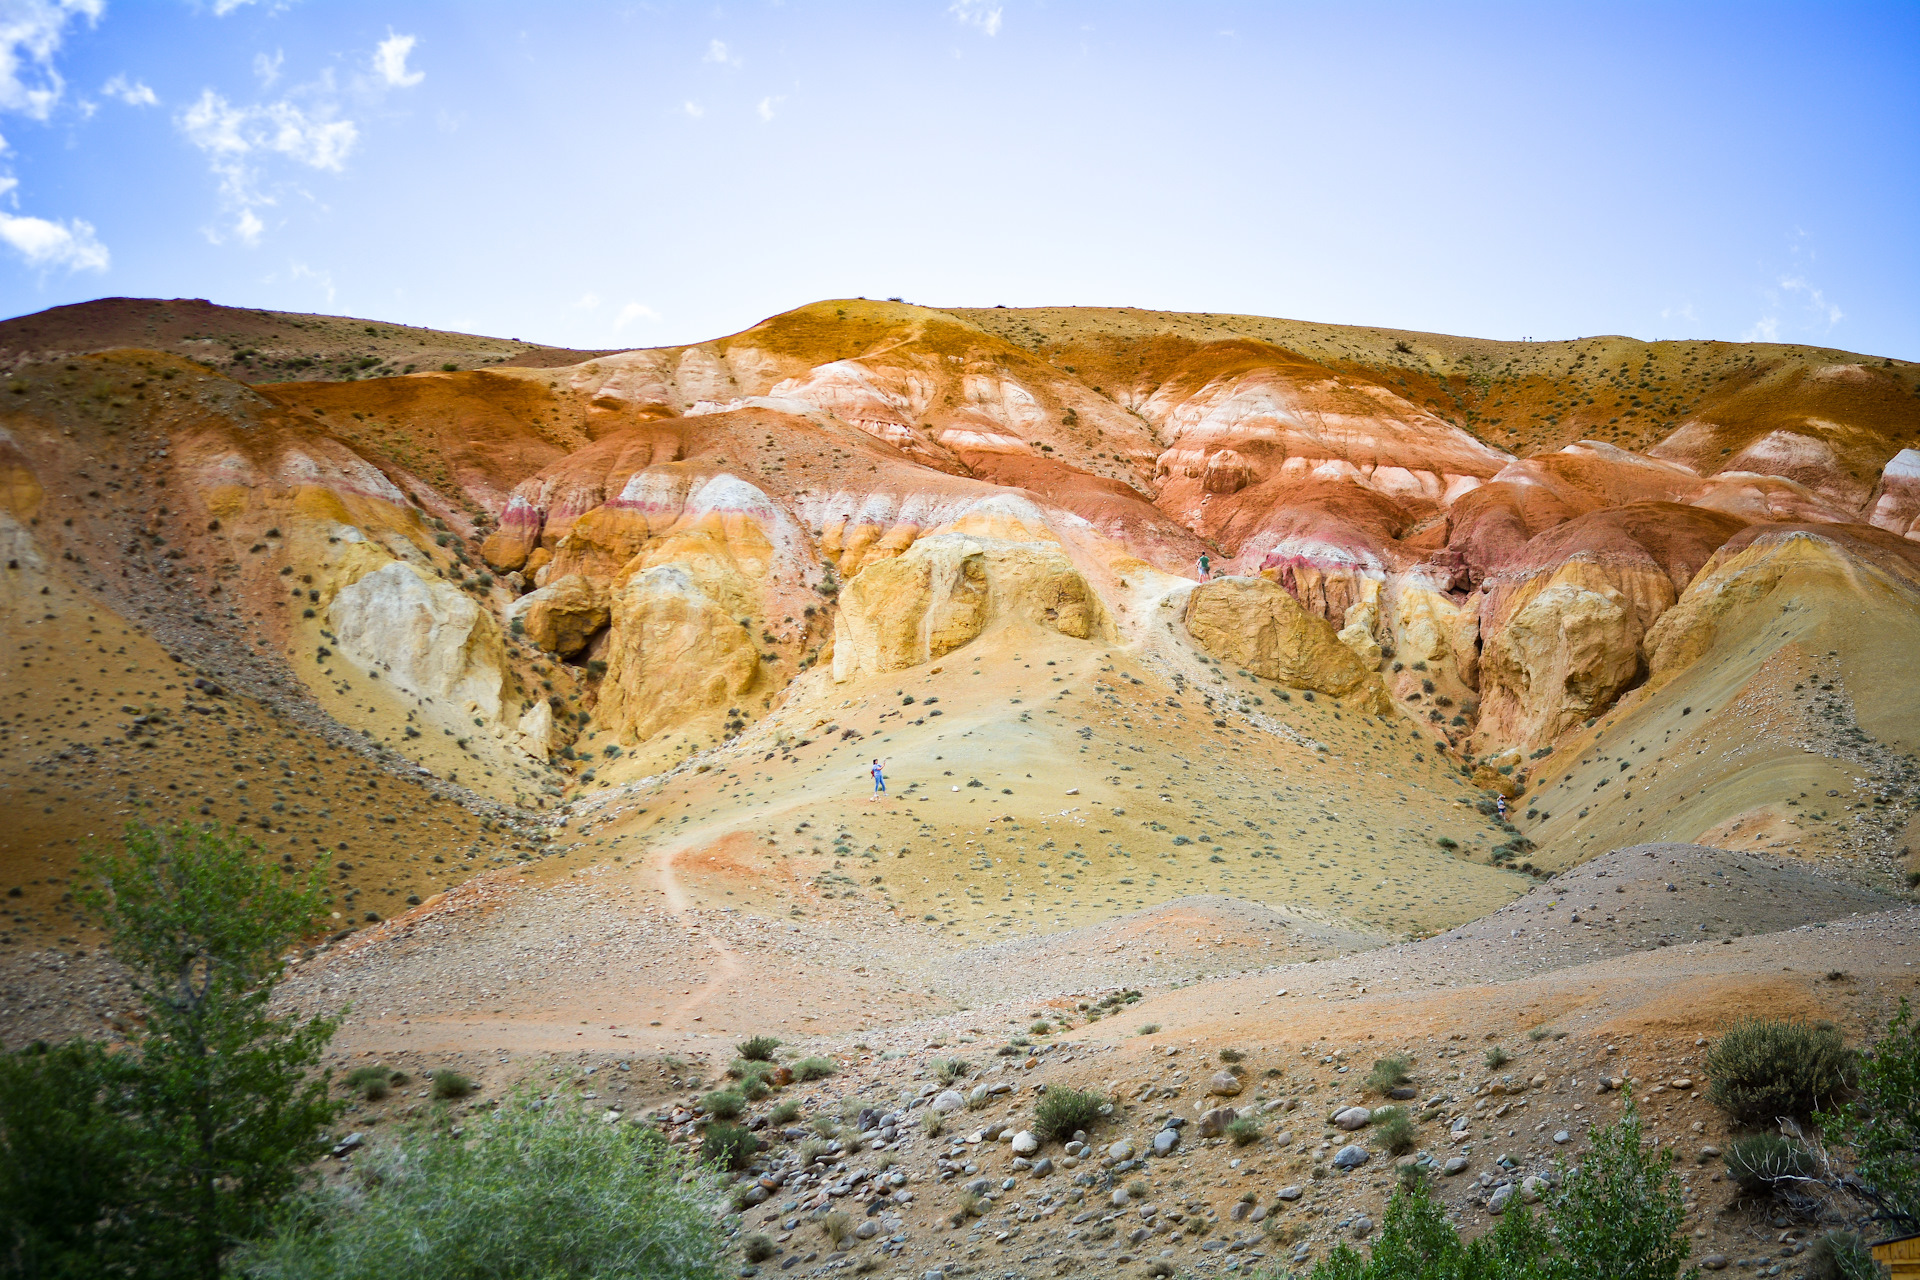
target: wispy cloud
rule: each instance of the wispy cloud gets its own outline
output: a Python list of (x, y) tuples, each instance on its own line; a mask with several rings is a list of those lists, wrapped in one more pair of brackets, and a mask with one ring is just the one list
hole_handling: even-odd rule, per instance
[(103, 93), (131, 106), (158, 106), (158, 97), (149, 86), (136, 80), (130, 80), (122, 73), (113, 77), (102, 88)]
[(212, 8), (216, 16), (223, 17), (243, 7), (255, 2), (255, 0), (214, 0)]
[(105, 0), (10, 0), (0, 4), (0, 111), (22, 114), (37, 120), (47, 120), (63, 94), (65, 82), (54, 63), (70, 21), (82, 17), (91, 25), (104, 13)]
[(764, 122), (769, 122), (775, 118), (777, 105), (784, 101), (784, 96), (770, 96), (762, 99), (756, 108), (759, 118)]
[(271, 88), (279, 78), (281, 68), (284, 62), (284, 52), (277, 50), (271, 55), (262, 52), (255, 55), (253, 69), (263, 88)]
[(702, 60), (704, 62), (739, 67), (741, 63), (740, 56), (730, 53), (728, 46), (722, 40), (712, 39), (707, 51)]
[(1782, 277), (1778, 282), (1780, 288), (1790, 294), (1799, 296), (1804, 299), (1804, 306), (1814, 316), (1816, 324), (1823, 322), (1825, 328), (1830, 329), (1845, 317), (1841, 308), (1829, 301), (1819, 289), (1800, 276)]
[(954, 0), (948, 11), (960, 22), (977, 28), (989, 37), (996, 35), (1002, 24), (1003, 6), (979, 0)]
[(176, 121), (190, 142), (207, 155), (211, 169), (219, 177), (222, 199), (234, 214), (233, 233), (246, 243), (256, 243), (264, 227), (256, 209), (277, 204), (276, 196), (266, 189), (261, 159), (280, 155), (313, 169), (340, 172), (360, 135), (353, 121), (335, 118), (332, 104), (322, 102), (307, 110), (288, 99), (264, 105), (235, 106), (209, 88)]
[(659, 316), (654, 310), (640, 303), (631, 301), (623, 305), (613, 320), (613, 330), (617, 333), (636, 321), (645, 320), (658, 320)]
[(97, 238), (91, 224), (78, 218), (64, 223), (28, 216), (15, 216), (0, 212), (0, 238), (31, 266), (41, 268), (64, 267), (70, 271), (85, 270), (105, 271), (111, 263), (109, 251)]
[(335, 298), (335, 285), (330, 272), (318, 271), (301, 262), (290, 263), (289, 276), (295, 280), (308, 280), (319, 286), (323, 291), (328, 305), (332, 304)]
[(600, 299), (596, 293), (588, 292), (580, 297), (573, 305), (577, 309), (590, 310), (598, 307)]
[(1768, 316), (1756, 320), (1741, 336), (1741, 342), (1758, 342), (1773, 343), (1779, 341), (1779, 318), (1774, 316)]
[(681, 110), (688, 116), (695, 119), (703, 118), (706, 109), (690, 99), (683, 103)]
[(392, 87), (407, 88), (417, 85), (426, 77), (424, 71), (407, 69), (407, 60), (418, 39), (412, 35), (396, 35), (389, 28), (389, 36), (377, 46), (373, 61), (375, 69), (387, 85)]

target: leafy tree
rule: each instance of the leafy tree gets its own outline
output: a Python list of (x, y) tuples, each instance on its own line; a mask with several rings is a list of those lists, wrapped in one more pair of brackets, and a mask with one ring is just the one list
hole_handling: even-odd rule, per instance
[(0, 1276), (41, 1277), (54, 1280), (111, 1274), (122, 1269), (133, 1245), (130, 1209), (135, 1201), (132, 1153), (135, 1145), (126, 1103), (131, 1074), (124, 1056), (110, 1055), (98, 1044), (83, 1041), (52, 1047), (37, 1043), (20, 1052), (0, 1055)]
[(1826, 1136), (1849, 1147), (1853, 1151), (1855, 1176), (1846, 1185), (1875, 1206), (1875, 1217), (1896, 1224), (1907, 1231), (1920, 1231), (1920, 1033), (1913, 1024), (1912, 1010), (1904, 997), (1883, 1036), (1863, 1057), (1858, 1072), (1856, 1096), (1833, 1112), (1822, 1112), (1816, 1117)]
[(328, 1100), (326, 1077), (313, 1071), (337, 1025), (334, 1019), (275, 1016), (269, 1009), (273, 988), (284, 970), (283, 953), (313, 924), (323, 898), (319, 871), (304, 887), (290, 886), (258, 847), (243, 836), (181, 825), (170, 829), (129, 826), (122, 850), (91, 853), (82, 865), (90, 878), (80, 901), (108, 932), (108, 949), (126, 971), (149, 1017), (128, 1068), (127, 1105), (137, 1136), (132, 1156), (145, 1276), (188, 1276), (216, 1280), (233, 1245), (264, 1228), (274, 1207), (298, 1184), (307, 1165), (324, 1151), (322, 1133), (341, 1105)]
[(304, 1198), (286, 1215), (276, 1236), (244, 1251), (236, 1269), (256, 1280), (474, 1280), (718, 1280), (721, 1245), (712, 1218), (713, 1181), (651, 1131), (602, 1124), (572, 1104), (540, 1108), (522, 1095), (490, 1114), (469, 1120), (463, 1139), (430, 1128), (358, 1155), (350, 1182)]

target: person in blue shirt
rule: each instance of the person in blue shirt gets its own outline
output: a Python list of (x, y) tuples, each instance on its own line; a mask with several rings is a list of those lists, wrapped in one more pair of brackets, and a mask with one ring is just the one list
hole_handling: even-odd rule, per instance
[(874, 784), (873, 799), (876, 803), (880, 796), (886, 793), (885, 781), (882, 762), (878, 759), (874, 759), (871, 764), (870, 769)]

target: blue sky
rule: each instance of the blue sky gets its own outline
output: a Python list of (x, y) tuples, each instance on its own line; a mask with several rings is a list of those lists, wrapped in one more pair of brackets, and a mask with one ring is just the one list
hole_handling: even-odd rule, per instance
[(901, 0), (886, 4), (323, 3), (319, 0), (0, 0), (0, 316), (106, 295), (206, 297), (227, 304), (342, 313), (579, 346), (642, 346), (710, 338), (821, 296), (897, 296), (932, 305), (1109, 305), (1262, 314), (1511, 338), (1616, 333), (1814, 343), (1920, 359), (1920, 5), (1280, 5)]

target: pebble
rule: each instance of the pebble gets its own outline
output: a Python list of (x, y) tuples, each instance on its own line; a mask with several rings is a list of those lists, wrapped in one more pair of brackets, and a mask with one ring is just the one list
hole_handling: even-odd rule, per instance
[(1134, 1154), (1134, 1148), (1130, 1141), (1123, 1139), (1111, 1144), (1107, 1152), (1108, 1156), (1116, 1161), (1123, 1161), (1131, 1159)]
[(1229, 1072), (1222, 1071), (1214, 1074), (1209, 1081), (1209, 1093), (1218, 1096), (1235, 1096), (1242, 1092), (1244, 1087), (1240, 1079)]
[(1110, 1203), (1117, 1208), (1122, 1208), (1130, 1205), (1131, 1199), (1129, 1192), (1124, 1188), (1115, 1188), (1110, 1198)]
[(1037, 1178), (1049, 1176), (1054, 1170), (1054, 1165), (1052, 1159), (1048, 1157), (1043, 1157), (1033, 1163), (1031, 1173)]
[(1171, 1129), (1165, 1129), (1156, 1134), (1152, 1141), (1153, 1152), (1157, 1155), (1164, 1156), (1172, 1152), (1177, 1146), (1179, 1142), (1179, 1134), (1177, 1130)]
[(1011, 1150), (1018, 1155), (1031, 1155), (1039, 1149), (1039, 1143), (1037, 1139), (1030, 1131), (1022, 1130), (1015, 1135), (1011, 1142)]
[(1466, 1171), (1471, 1163), (1466, 1156), (1455, 1156), (1447, 1160), (1443, 1167), (1444, 1176), (1454, 1176)]
[(1700, 1264), (1703, 1269), (1711, 1271), (1725, 1270), (1731, 1262), (1725, 1254), (1708, 1254), (1702, 1258)]
[(1349, 1170), (1362, 1166), (1370, 1160), (1370, 1153), (1364, 1148), (1357, 1145), (1348, 1145), (1340, 1149), (1332, 1159), (1334, 1167), (1344, 1170)]
[(1562, 1129), (1555, 1132), (1552, 1139), (1557, 1144), (1563, 1145), (1567, 1143), (1571, 1140), (1571, 1134), (1566, 1130)]
[(965, 1107), (965, 1098), (959, 1092), (952, 1090), (946, 1090), (937, 1095), (930, 1105), (930, 1109), (939, 1114), (950, 1114)]
[(1370, 1217), (1363, 1215), (1353, 1221), (1351, 1229), (1352, 1236), (1357, 1240), (1363, 1240), (1369, 1236), (1374, 1228), (1374, 1223)]

